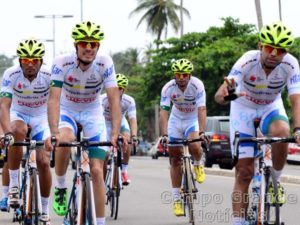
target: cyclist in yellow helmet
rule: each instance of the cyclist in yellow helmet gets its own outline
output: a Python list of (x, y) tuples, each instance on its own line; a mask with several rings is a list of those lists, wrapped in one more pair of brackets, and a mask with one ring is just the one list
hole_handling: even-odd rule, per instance
[[(285, 111), (281, 95), (281, 93), (286, 85), (291, 104), (293, 119), (293, 124), (295, 136), (299, 138), (300, 122), (300, 78), (299, 65), (297, 59), (288, 52), (294, 41), (291, 30), (285, 26), (281, 21), (264, 26), (259, 33), (259, 50), (254, 50), (246, 52), (234, 65), (231, 71), (225, 81), (220, 87), (215, 95), (215, 100), (220, 104), (227, 104), (231, 99), (230, 112), (231, 139), (232, 143), (234, 139), (234, 134), (237, 130), (243, 136), (254, 136), (255, 128), (254, 130), (253, 119), (257, 117), (261, 118), (260, 127), (264, 135), (268, 134), (272, 136), (281, 137), (289, 136), (290, 131), (288, 118)], [(239, 160), (235, 168), (236, 170), (235, 181), (233, 193), (233, 225), (245, 224), (245, 214), (248, 205), (247, 200), (248, 189), (253, 174), (254, 146), (245, 144), (240, 147)], [(272, 145), (272, 154), (273, 166), (276, 178), (278, 182), (286, 161), (288, 145), (284, 143)], [(279, 199), (280, 203), (284, 203), (285, 199), (282, 185), (279, 182)]]
[[(136, 110), (136, 106), (134, 98), (125, 93), (129, 82), (127, 77), (123, 74), (118, 73), (120, 74), (116, 74), (117, 81), (119, 89), (119, 91), (121, 106), (122, 118), (121, 123), (120, 132), (128, 141), (132, 139), (134, 145), (137, 145), (138, 140), (137, 135), (137, 123)], [(129, 185), (131, 181), (130, 180), (128, 174), (128, 170), (129, 160), (131, 153), (129, 146), (128, 145), (124, 147), (124, 157), (122, 163), (122, 173), (121, 173), (123, 185)], [(106, 123), (107, 133), (108, 138), (110, 139), (112, 126), (111, 119), (111, 111), (109, 105), (108, 98), (106, 94), (101, 95), (103, 108), (104, 110), (104, 115)], [(126, 118), (126, 114), (128, 116), (129, 124)]]
[[(47, 102), (50, 85), (50, 70), (43, 65), (43, 57), (45, 53), (45, 49), (43, 43), (33, 38), (29, 38), (20, 42), (17, 48), (17, 55), (19, 58), (19, 65), (11, 67), (4, 72), (1, 90), (1, 98), (0, 111), (1, 115), (0, 120), (5, 135), (11, 136), (17, 141), (22, 141), (25, 139), (29, 125), (31, 128), (31, 139), (38, 141), (44, 140), (50, 136), (50, 133), (47, 118)], [(41, 224), (50, 224), (49, 207), (49, 199), (52, 182), (52, 178), (49, 164), (50, 158), (50, 153), (42, 149), (42, 151), (37, 151), (37, 166), (39, 173), (40, 187), (41, 191), (42, 213), (40, 217)], [(8, 204), (12, 207), (19, 205), (19, 169), (21, 160), (23, 155), (23, 151), (22, 147), (12, 146), (8, 149), (9, 183)]]
[[(105, 121), (103, 115), (101, 104), (100, 94), (103, 88), (104, 88), (109, 98), (109, 102), (112, 113), (112, 134), (111, 141), (114, 146), (116, 145), (120, 127), (121, 114), (120, 105), (120, 101), (116, 77), (113, 62), (110, 56), (104, 54), (97, 55), (101, 41), (104, 37), (104, 32), (100, 26), (90, 21), (86, 21), (75, 25), (72, 31), (72, 36), (76, 53), (60, 56), (54, 59), (52, 69), (51, 79), (52, 81), (48, 103), (48, 119), (52, 136), (55, 136), (58, 142), (63, 141), (69, 142), (75, 139), (77, 132), (76, 122), (82, 125), (83, 135), (93, 141), (106, 141), (106, 136)], [(107, 149), (102, 147), (92, 147), (88, 149), (91, 162), (91, 174), (93, 183), (97, 222), (97, 224), (105, 224), (105, 192), (103, 174), (103, 166)], [(70, 157), (71, 148), (56, 148), (56, 166), (55, 170), (56, 174), (53, 208), (56, 213), (63, 216), (67, 211), (67, 193), (66, 172)], [(48, 139), (46, 148), (51, 149), (51, 139)]]
[[(206, 96), (204, 86), (201, 80), (191, 74), (193, 70), (193, 65), (188, 59), (179, 59), (172, 64), (171, 69), (174, 74), (174, 78), (166, 84), (164, 86), (161, 93), (160, 108), (160, 125), (163, 138), (163, 142), (174, 141), (177, 139), (191, 138), (197, 138), (204, 135), (206, 123)], [(181, 151), (182, 150), (181, 146), (171, 145), (169, 147), (169, 151), (171, 167), (170, 175), (171, 175), (173, 199), (174, 200), (173, 211), (176, 216), (184, 216), (184, 211), (180, 193), (181, 179), (182, 174), (180, 161)], [(195, 178), (198, 183), (203, 183), (205, 179), (204, 167), (201, 160), (202, 150), (200, 142), (194, 142), (189, 145), (190, 152), (194, 159), (194, 164)], [(171, 103), (173, 104), (171, 109)]]

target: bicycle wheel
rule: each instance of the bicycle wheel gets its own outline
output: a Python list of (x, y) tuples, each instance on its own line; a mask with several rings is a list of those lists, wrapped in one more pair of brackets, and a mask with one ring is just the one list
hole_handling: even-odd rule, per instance
[(74, 187), (72, 193), (71, 191), (70, 199), (68, 216), (69, 220), (69, 224), (72, 225), (76, 225), (77, 223), (77, 218), (78, 212), (76, 199), (77, 195), (76, 197), (76, 191)]
[(30, 173), (29, 179), (30, 179), (29, 203), (28, 201), (29, 207), (28, 214), (29, 214), (27, 218), (31, 218), (31, 224), (38, 225), (39, 223), (39, 192), (38, 187), (39, 189), (38, 182), (38, 177), (37, 170), (34, 168), (33, 168)]
[[(277, 182), (275, 178), (274, 170), (271, 167), (269, 172), (270, 174), (267, 180), (266, 191), (265, 213), (265, 217), (266, 219), (264, 224), (267, 225), (271, 224), (278, 225), (284, 225), (283, 221), (282, 223), (281, 220), (280, 215), (280, 211), (279, 194)], [(271, 197), (268, 191), (270, 187), (271, 185), (273, 188), (274, 195), (275, 199), (275, 202), (271, 202)]]
[(195, 224), (194, 211), (194, 202), (193, 185), (191, 165), (190, 162), (188, 158), (185, 158), (184, 161), (185, 173), (186, 179), (185, 177), (186, 183), (186, 191), (187, 191), (186, 195), (185, 204), (187, 208), (189, 218), (189, 222), (193, 225)]
[(88, 225), (97, 225), (94, 223), (96, 220), (96, 218), (94, 218), (95, 212), (95, 206), (93, 202), (94, 201), (93, 197), (91, 184), (90, 175), (86, 173), (85, 175), (84, 173), (84, 179), (82, 183), (83, 187), (83, 193), (82, 191), (83, 197), (83, 202), (82, 209), (81, 207), (83, 214), (82, 212), (82, 217), (83, 223), (81, 224)]
[(115, 175), (116, 183), (116, 187), (114, 196), (115, 198), (115, 205), (114, 214), (114, 218), (116, 221), (118, 216), (119, 200), (121, 188), (121, 170), (120, 166), (117, 166), (116, 169)]

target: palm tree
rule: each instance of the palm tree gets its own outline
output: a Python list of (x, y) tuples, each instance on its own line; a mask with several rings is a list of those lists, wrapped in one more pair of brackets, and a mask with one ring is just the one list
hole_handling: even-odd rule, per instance
[(145, 11), (145, 12), (139, 21), (136, 28), (138, 28), (142, 22), (147, 22), (147, 31), (157, 36), (156, 42), (158, 48), (161, 38), (162, 32), (165, 31), (165, 37), (167, 36), (167, 32), (169, 23), (177, 34), (182, 25), (180, 19), (177, 14), (177, 11), (182, 10), (184, 14), (190, 18), (190, 15), (188, 10), (184, 8), (179, 5), (175, 4), (173, 0), (138, 0), (139, 2), (137, 7), (130, 13), (129, 17), (140, 12)]

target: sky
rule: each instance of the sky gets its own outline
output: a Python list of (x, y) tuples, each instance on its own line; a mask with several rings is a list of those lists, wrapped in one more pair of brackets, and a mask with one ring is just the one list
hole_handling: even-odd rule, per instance
[[(30, 37), (38, 38), (44, 42), (46, 49), (45, 62), (50, 65), (54, 54), (53, 47), (55, 47), (55, 55), (74, 51), (73, 41), (71, 37), (71, 31), (75, 24), (80, 22), (90, 20), (102, 26), (105, 34), (105, 38), (101, 43), (100, 51), (111, 54), (131, 48), (145, 49), (155, 37), (146, 32), (146, 26), (145, 24), (136, 29), (137, 24), (142, 15), (141, 13), (129, 18), (129, 14), (137, 7), (138, 0), (28, 0), (24, 1), (20, 0), (9, 0), (2, 4), (0, 9), (1, 37), (2, 43), (0, 49), (0, 54), (4, 54), (9, 57), (15, 55), (17, 45), (23, 39)], [(222, 26), (221, 18), (230, 16), (236, 19), (239, 19), (241, 23), (246, 23), (257, 24), (257, 18), (255, 8), (255, 0), (184, 0), (184, 6), (190, 13), (192, 19), (184, 18), (184, 33), (193, 32), (205, 32), (210, 26)], [(300, 2), (295, 0), (281, 0), (282, 8), (282, 19), (285, 24), (291, 28), (297, 38), (300, 36), (300, 27), (298, 23), (300, 15), (298, 11), (300, 7)], [(263, 18), (263, 23), (266, 24), (279, 20), (279, 15), (278, 0), (261, 0), (261, 6)], [(178, 36), (180, 35), (175, 33), (169, 28), (167, 37)], [(72, 18), (58, 18), (62, 15), (72, 15)], [(48, 18), (35, 18), (36, 15), (43, 15)], [(174, 0), (178, 5), (181, 0)], [(53, 46), (53, 38), (56, 42)], [(52, 19), (53, 14), (56, 18)]]

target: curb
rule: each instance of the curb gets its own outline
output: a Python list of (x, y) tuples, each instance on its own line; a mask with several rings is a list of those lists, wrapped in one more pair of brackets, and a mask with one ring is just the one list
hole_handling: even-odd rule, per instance
[[(206, 174), (222, 176), (230, 177), (234, 177), (234, 170), (230, 170), (210, 168), (206, 168), (204, 169)], [(281, 178), (281, 182), (284, 183), (296, 184), (300, 184), (300, 176), (284, 175), (282, 175)]]

